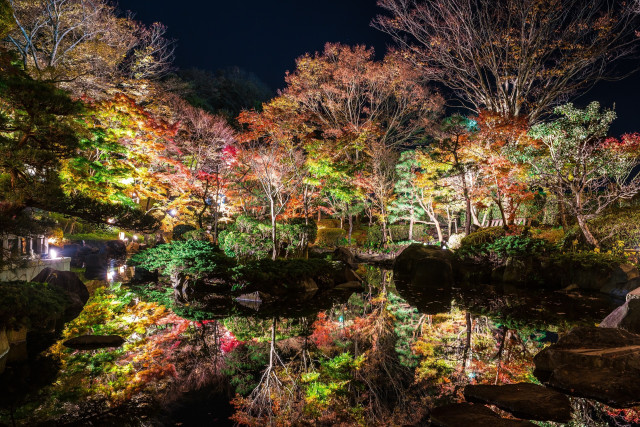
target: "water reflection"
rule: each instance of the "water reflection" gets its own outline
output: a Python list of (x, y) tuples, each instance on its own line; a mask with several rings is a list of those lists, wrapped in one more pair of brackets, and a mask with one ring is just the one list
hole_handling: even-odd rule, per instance
[[(119, 319), (134, 322), (126, 350), (104, 351), (99, 356), (121, 370), (129, 363), (144, 372), (134, 360), (144, 360), (162, 367), (172, 363), (176, 370), (175, 377), (163, 377), (156, 387), (140, 389), (161, 396), (156, 403), (141, 407), (133, 397), (117, 411), (108, 410), (115, 420), (131, 420), (133, 412), (142, 425), (149, 420), (160, 425), (206, 425), (216, 418), (216, 425), (224, 425), (229, 415), (238, 424), (388, 425), (393, 424), (424, 425), (434, 405), (460, 400), (463, 387), (471, 383), (499, 384), (533, 380), (532, 356), (573, 326), (597, 323), (618, 304), (604, 297), (554, 292), (538, 293), (512, 288), (479, 285), (460, 287), (427, 287), (394, 282), (392, 271), (363, 265), (358, 272), (366, 284), (361, 290), (337, 290), (248, 304), (228, 295), (194, 294), (187, 303), (170, 303), (174, 313), (164, 313), (150, 306), (140, 309), (136, 306), (151, 294), (160, 294), (158, 301), (171, 301), (161, 285), (149, 284), (125, 286), (109, 300), (121, 310)], [(91, 378), (107, 387), (116, 382), (107, 369), (104, 377)], [(72, 358), (86, 357), (79, 354), (59, 353), (68, 371)], [(133, 276), (134, 271), (117, 266), (113, 270), (121, 275), (117, 280)], [(219, 405), (203, 405), (202, 395), (211, 396)], [(136, 328), (152, 313), (146, 332)], [(75, 403), (71, 397), (55, 396), (61, 402)], [(581, 402), (590, 408), (589, 417), (593, 417), (593, 404)], [(94, 364), (99, 353), (87, 355)], [(73, 422), (87, 421), (79, 413)], [(112, 284), (107, 290), (115, 292), (119, 287)], [(56, 380), (64, 386), (65, 376)]]

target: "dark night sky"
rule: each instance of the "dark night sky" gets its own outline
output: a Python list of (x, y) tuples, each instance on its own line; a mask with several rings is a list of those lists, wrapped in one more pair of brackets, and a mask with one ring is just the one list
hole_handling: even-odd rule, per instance
[[(296, 58), (305, 53), (321, 50), (326, 42), (341, 42), (347, 44), (364, 44), (374, 47), (380, 58), (391, 41), (386, 35), (370, 27), (370, 20), (383, 11), (376, 6), (376, 0), (258, 0), (230, 1), (212, 0), (118, 0), (119, 9), (132, 11), (137, 19), (148, 24), (158, 20), (169, 26), (169, 36), (177, 40), (176, 65), (181, 68), (195, 67), (212, 71), (229, 66), (238, 66), (257, 75), (273, 89), (283, 88), (285, 71), (293, 70)], [(577, 99), (575, 103), (582, 106), (593, 100), (599, 100), (603, 106), (612, 107), (615, 101), (618, 118), (611, 129), (613, 134), (640, 130), (637, 105), (640, 92), (640, 76), (636, 75), (623, 81), (601, 83), (595, 88)]]

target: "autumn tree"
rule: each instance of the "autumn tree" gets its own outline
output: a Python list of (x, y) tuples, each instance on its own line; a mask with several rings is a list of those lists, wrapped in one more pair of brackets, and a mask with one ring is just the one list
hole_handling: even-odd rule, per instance
[(525, 151), (535, 177), (543, 185), (557, 194), (561, 202), (576, 219), (585, 238), (589, 244), (598, 247), (599, 243), (589, 229), (588, 221), (600, 214), (619, 200), (631, 198), (640, 191), (640, 176), (634, 171), (640, 161), (638, 154), (640, 139), (637, 134), (625, 135), (620, 139), (608, 138), (607, 133), (610, 125), (616, 116), (613, 110), (601, 110), (599, 103), (593, 102), (584, 109), (580, 109), (568, 104), (556, 108), (554, 112), (558, 116), (556, 120), (534, 126), (529, 134), (541, 142), (541, 147), (530, 147)]
[(448, 166), (447, 173), (452, 177), (464, 200), (465, 206), (465, 234), (470, 234), (472, 221), (479, 226), (472, 201), (472, 196), (476, 187), (478, 168), (472, 153), (474, 144), (473, 135), (476, 130), (476, 123), (467, 117), (457, 114), (443, 120), (438, 136), (430, 146), (429, 155), (438, 162)]
[(76, 216), (93, 223), (106, 223), (110, 218), (120, 226), (153, 231), (158, 225), (155, 219), (134, 206), (107, 200), (91, 192), (69, 192), (66, 186), (65, 167), (80, 156), (86, 140), (90, 139), (92, 134), (85, 121), (87, 112), (81, 102), (71, 100), (65, 92), (48, 83), (38, 81), (31, 78), (11, 64), (11, 57), (3, 52), (0, 56), (0, 169), (0, 219), (3, 229), (8, 229), (11, 223), (25, 208), (34, 208)]
[(383, 61), (374, 61), (374, 51), (363, 46), (350, 47), (338, 44), (327, 44), (323, 52), (298, 58), (295, 71), (286, 77), (287, 85), (283, 95), (294, 100), (318, 132), (323, 143), (321, 155), (331, 163), (350, 165), (354, 169), (366, 164), (364, 176), (368, 179), (378, 210), (383, 227), (386, 231), (386, 210), (391, 198), (394, 184), (394, 166), (399, 146), (418, 142), (431, 121), (440, 111), (442, 99), (425, 85), (424, 81), (407, 62), (397, 55), (388, 54)]
[(238, 136), (241, 143), (238, 155), (239, 163), (246, 168), (246, 180), (255, 182), (260, 191), (267, 201), (272, 230), (271, 236), (272, 244), (272, 259), (276, 259), (278, 252), (277, 228), (276, 224), (277, 218), (285, 209), (301, 183), (301, 172), (304, 162), (303, 153), (297, 143), (297, 137), (299, 130), (295, 121), (297, 116), (292, 108), (294, 104), (282, 97), (278, 97), (263, 106), (263, 112), (245, 111), (239, 116), (238, 121), (245, 126), (245, 131)]
[(496, 113), (484, 111), (477, 117), (478, 131), (474, 136), (474, 141), (471, 152), (476, 161), (479, 172), (480, 184), (477, 188), (476, 195), (490, 198), (499, 209), (505, 228), (513, 224), (517, 213), (522, 203), (533, 198), (534, 194), (529, 185), (528, 165), (517, 160), (518, 153), (522, 150), (526, 150), (537, 143), (527, 134), (528, 128), (526, 118), (506, 118)]
[(204, 217), (208, 210), (211, 214), (214, 240), (217, 239), (219, 221), (226, 196), (225, 191), (229, 181), (237, 150), (235, 146), (235, 132), (222, 117), (215, 116), (201, 109), (192, 107), (183, 102), (180, 109), (183, 120), (180, 136), (184, 162), (190, 171), (195, 184), (191, 194), (200, 202), (195, 216), (201, 229), (204, 225)]
[(119, 15), (110, 0), (10, 0), (13, 12), (14, 28), (4, 39), (7, 48), (17, 53), (24, 67), (32, 77), (53, 82), (79, 96), (89, 93), (94, 96), (108, 92), (124, 80), (138, 80), (130, 92), (134, 93), (142, 87), (139, 81), (155, 80), (163, 76), (170, 70), (173, 57), (173, 41), (166, 38), (166, 26), (156, 23), (148, 27), (126, 16)]
[(424, 74), (450, 88), (477, 114), (484, 109), (509, 117), (525, 116), (532, 122), (536, 121), (554, 105), (581, 90), (588, 88), (601, 79), (615, 76), (609, 71), (611, 64), (635, 51), (639, 42), (635, 34), (638, 19), (625, 2), (602, 0), (508, 0), (499, 2), (491, 0), (379, 0), (378, 4), (388, 12), (390, 16), (378, 16), (372, 25), (391, 36), (405, 53)]

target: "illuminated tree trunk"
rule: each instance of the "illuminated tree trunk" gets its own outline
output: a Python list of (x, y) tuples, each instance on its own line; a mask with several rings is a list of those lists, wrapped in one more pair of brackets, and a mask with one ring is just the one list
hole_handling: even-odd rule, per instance
[(270, 207), (271, 223), (272, 231), (271, 229), (272, 249), (272, 260), (276, 260), (277, 256), (277, 232), (276, 227), (277, 225), (276, 220), (276, 216), (275, 206), (274, 202), (273, 197), (270, 197)]
[(414, 214), (414, 207), (412, 206), (411, 208), (409, 224), (409, 235), (408, 237), (410, 241), (413, 240), (413, 230), (415, 221)]

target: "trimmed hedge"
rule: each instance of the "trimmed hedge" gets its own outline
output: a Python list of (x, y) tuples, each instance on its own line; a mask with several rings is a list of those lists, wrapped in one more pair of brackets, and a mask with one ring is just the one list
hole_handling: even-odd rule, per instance
[(487, 228), (483, 228), (475, 232), (468, 235), (461, 240), (461, 247), (478, 245), (486, 243), (492, 243), (500, 237), (506, 236), (506, 230), (502, 227), (489, 227)]
[(317, 231), (316, 245), (324, 247), (329, 247), (338, 246), (342, 240), (346, 237), (346, 231), (340, 228), (324, 228)]

